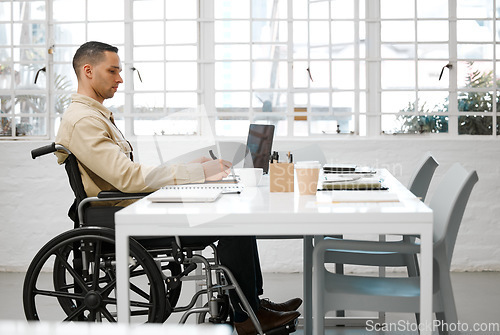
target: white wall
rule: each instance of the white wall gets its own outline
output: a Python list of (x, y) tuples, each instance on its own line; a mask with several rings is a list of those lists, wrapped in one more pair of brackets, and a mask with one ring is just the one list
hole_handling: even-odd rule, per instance
[[(430, 189), (430, 195), (445, 171), (455, 162), (461, 162), (468, 169), (477, 169), (479, 176), (479, 181), (472, 193), (459, 235), (452, 267), (458, 271), (500, 270), (500, 144), (498, 140), (465, 137), (452, 140), (438, 140), (400, 136), (378, 139), (352, 138), (345, 139), (323, 140), (318, 142), (330, 162), (351, 162), (381, 168), (386, 168), (406, 185), (415, 165), (426, 151), (432, 152), (440, 164)], [(57, 165), (55, 158), (51, 155), (32, 160), (30, 150), (49, 142), (0, 141), (0, 256), (0, 270), (15, 271), (25, 271), (38, 250), (49, 240), (59, 233), (72, 228), (72, 223), (66, 215), (73, 198), (63, 167)], [(290, 272), (301, 271), (302, 242), (298, 240), (259, 241), (263, 270), (269, 272)], [(157, 158), (153, 143), (147, 142), (136, 143), (136, 156), (143, 162), (156, 163)], [(302, 138), (286, 141), (276, 141), (273, 149), (291, 151), (309, 144)], [(174, 156), (192, 147), (184, 141), (170, 147), (175, 149)]]

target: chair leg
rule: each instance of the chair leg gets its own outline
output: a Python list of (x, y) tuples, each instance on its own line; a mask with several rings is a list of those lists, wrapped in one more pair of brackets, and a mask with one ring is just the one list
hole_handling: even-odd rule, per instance
[(407, 269), (408, 275), (410, 277), (419, 277), (420, 275), (419, 265), (418, 262), (418, 258), (416, 254), (412, 254), (414, 255), (409, 255), (405, 256), (405, 261)]
[(436, 313), (436, 319), (441, 322), (441, 326), (438, 329), (439, 334), (442, 335), (448, 335), (449, 332), (448, 332), (447, 328), (442, 325), (445, 323), (445, 313), (443, 312), (438, 312), (440, 313)]
[[(335, 266), (335, 273), (340, 274), (344, 274), (344, 264), (336, 263)], [(336, 312), (336, 316), (339, 317), (345, 317), (345, 311), (343, 310), (337, 310)], [(335, 235), (331, 237), (342, 239), (343, 237), (343, 235)]]
[[(420, 273), (418, 261), (418, 256), (415, 254), (411, 255), (406, 255), (405, 257), (405, 261), (407, 265), (407, 272), (409, 277), (419, 277)], [(420, 324), (420, 314), (416, 312), (415, 316), (417, 324)]]
[[(340, 274), (344, 274), (344, 264), (335, 263), (335, 273)], [(337, 310), (336, 312), (336, 316), (339, 317), (345, 317), (345, 311), (343, 310)]]
[(419, 325), (420, 323), (420, 313), (415, 313), (416, 324)]
[(325, 315), (324, 306), (324, 296), (323, 292), (325, 292), (324, 286), (325, 284), (325, 274), (326, 270), (324, 266), (324, 260), (325, 252), (324, 250), (320, 250), (316, 247), (314, 251), (313, 260), (313, 296), (315, 301), (313, 301), (313, 311), (312, 315), (313, 335), (324, 335), (324, 319)]
[[(448, 328), (455, 329), (458, 323), (458, 319), (452, 286), (450, 274), (449, 269), (442, 269), (442, 267), (439, 267), (439, 284), (440, 286), (439, 299), (441, 299), (444, 312), (437, 313), (439, 316), (439, 318)], [(447, 333), (453, 334), (457, 334), (460, 332), (456, 331), (456, 332), (451, 331)]]

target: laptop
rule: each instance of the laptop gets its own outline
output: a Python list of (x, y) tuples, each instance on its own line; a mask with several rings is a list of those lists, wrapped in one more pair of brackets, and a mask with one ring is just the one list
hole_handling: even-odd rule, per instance
[(264, 174), (267, 174), (269, 169), (269, 161), (272, 147), (275, 125), (254, 124), (250, 124), (247, 140), (247, 145), (245, 157), (248, 157), (249, 152), (251, 155), (251, 160), (245, 159), (243, 167), (246, 168), (262, 168)]

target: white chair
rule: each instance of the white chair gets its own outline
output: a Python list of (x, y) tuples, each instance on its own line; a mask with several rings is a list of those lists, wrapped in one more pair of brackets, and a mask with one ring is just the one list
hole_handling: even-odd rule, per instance
[(434, 158), (431, 153), (426, 153), (417, 166), (414, 172), (409, 181), (408, 188), (414, 195), (418, 197), (423, 201), (425, 201), (429, 186), (436, 168), (440, 165)]
[[(325, 263), (336, 263), (336, 273), (343, 274), (343, 264), (351, 264), (369, 266), (400, 267), (406, 267), (409, 276), (419, 276), (418, 260), (416, 255), (409, 255), (393, 252), (375, 252), (361, 251), (351, 252), (344, 250), (330, 250), (325, 256)], [(407, 188), (416, 196), (425, 201), (428, 189), (434, 173), (439, 164), (430, 153), (427, 153), (420, 161), (411, 177)], [(415, 237), (406, 235), (401, 238), (405, 242), (415, 242)], [(338, 239), (342, 236), (335, 236), (333, 237), (326, 237), (326, 239)], [(340, 316), (343, 316), (342, 313), (336, 313)]]
[[(419, 252), (419, 245), (407, 241), (393, 242), (359, 241), (351, 240), (327, 240), (319, 241), (315, 246), (313, 254), (313, 326), (314, 334), (324, 334), (324, 313), (333, 310), (347, 310), (413, 313), (419, 313), (419, 298), (420, 294), (419, 277), (375, 277), (335, 274), (327, 271), (324, 266), (325, 258), (330, 249), (352, 251), (364, 250), (374, 252), (397, 252), (402, 254), (413, 255)], [(433, 210), (434, 216), (434, 242), (433, 246), (434, 264), (434, 284), (433, 308), (436, 318), (449, 324), (458, 323), (457, 315), (450, 277), (450, 266), (454, 247), (459, 228), (467, 202), (474, 185), (479, 180), (476, 171), (467, 172), (459, 163), (453, 165), (443, 178), (431, 200), (430, 206)]]

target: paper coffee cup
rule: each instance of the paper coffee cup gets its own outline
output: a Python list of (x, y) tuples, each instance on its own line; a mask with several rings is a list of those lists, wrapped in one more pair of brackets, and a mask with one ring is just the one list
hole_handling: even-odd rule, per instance
[(298, 187), (300, 195), (316, 195), (317, 187), (321, 165), (318, 161), (300, 161), (295, 163), (295, 171), (297, 179)]

